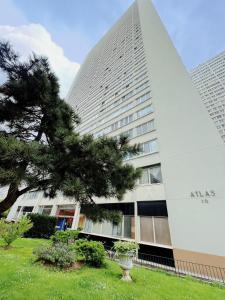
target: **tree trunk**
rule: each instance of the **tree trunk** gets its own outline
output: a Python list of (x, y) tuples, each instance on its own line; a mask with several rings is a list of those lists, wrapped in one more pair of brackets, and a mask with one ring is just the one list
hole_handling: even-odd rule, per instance
[(0, 203), (0, 215), (4, 212), (11, 208), (11, 207), (16, 201), (19, 196), (20, 196), (18, 188), (18, 185), (12, 184), (9, 187), (7, 195), (4, 200), (3, 199)]
[[(17, 180), (17, 182), (11, 183), (9, 186), (8, 192), (6, 197), (5, 198), (5, 199), (0, 202), (0, 215), (4, 212), (11, 208), (11, 206), (15, 203), (19, 196), (26, 192), (25, 191), (25, 188), (24, 191), (19, 191), (19, 184), (21, 180)], [(23, 177), (28, 164), (27, 162), (22, 162), (17, 172), (18, 172), (18, 178), (22, 178)]]

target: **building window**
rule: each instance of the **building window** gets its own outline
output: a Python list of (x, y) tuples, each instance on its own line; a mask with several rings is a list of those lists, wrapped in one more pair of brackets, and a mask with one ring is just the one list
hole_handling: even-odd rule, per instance
[(135, 158), (141, 155), (150, 154), (151, 154), (155, 153), (159, 151), (158, 149), (158, 145), (157, 140), (156, 138), (155, 140), (153, 140), (140, 144), (140, 154), (136, 155), (128, 154), (127, 155), (124, 159), (125, 160), (127, 160)]
[(139, 184), (151, 184), (162, 183), (162, 182), (161, 165), (156, 165), (154, 166), (143, 168), (142, 175), (140, 179), (139, 180)]
[(74, 205), (66, 205), (64, 206), (59, 206), (56, 213), (57, 221), (57, 225), (58, 229), (63, 230), (67, 229), (72, 227), (73, 219), (74, 219), (75, 209)]
[(154, 120), (151, 121), (146, 123), (145, 123), (137, 127), (136, 128), (136, 135), (138, 136), (149, 132), (153, 130), (154, 130)]
[(117, 223), (113, 223), (112, 232), (112, 236), (115, 236), (120, 237), (122, 234), (122, 223), (118, 223), (117, 225)]
[(147, 93), (141, 96), (136, 99), (136, 104), (139, 104), (144, 102), (148, 100), (149, 98), (150, 100), (150, 92)]
[(155, 140), (153, 140), (140, 144), (140, 148), (142, 153), (144, 154), (151, 153), (149, 154), (153, 153), (158, 152), (158, 143), (156, 138)]
[(86, 219), (85, 222), (84, 228), (84, 232), (92, 234), (96, 234), (106, 236), (117, 237), (121, 237), (133, 239), (135, 238), (135, 225), (134, 216), (128, 215), (124, 215), (123, 218), (122, 222), (121, 222), (117, 224), (113, 222), (105, 221), (101, 223), (95, 222), (97, 223), (93, 223), (90, 219)]
[(170, 231), (169, 230), (168, 218), (162, 217), (154, 217), (153, 219), (154, 223), (155, 235), (155, 243), (159, 244), (170, 245), (171, 245)]
[(152, 105), (148, 106), (141, 110), (137, 111), (137, 119), (143, 117), (148, 114), (153, 112), (154, 111), (152, 106), (150, 106)]
[(126, 136), (130, 139), (134, 138), (133, 137), (133, 129), (129, 129), (131, 130), (128, 130), (122, 133), (122, 135), (121, 133), (119, 137)]
[(162, 217), (144, 216), (140, 216), (140, 232), (141, 242), (153, 243), (154, 244), (171, 245), (171, 241), (169, 228), (168, 219), (167, 217)]
[(93, 223), (90, 219), (86, 219), (84, 230), (84, 232), (91, 233), (92, 231), (92, 227)]
[(154, 243), (154, 233), (153, 222), (152, 217), (147, 217), (141, 216), (140, 219), (140, 235), (141, 241), (145, 242)]
[(31, 213), (32, 213), (34, 207), (32, 206), (24, 206), (22, 209), (22, 216), (26, 216)]
[(43, 206), (39, 207), (39, 213), (43, 215), (50, 215), (51, 214), (52, 206), (51, 205), (49, 206)]
[(93, 224), (92, 232), (98, 234), (101, 232), (101, 228), (102, 224), (98, 222), (94, 223)]

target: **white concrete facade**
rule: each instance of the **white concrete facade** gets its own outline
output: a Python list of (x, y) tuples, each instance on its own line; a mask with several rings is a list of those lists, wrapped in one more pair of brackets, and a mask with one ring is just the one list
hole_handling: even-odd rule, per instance
[[(137, 0), (91, 51), (80, 70), (69, 92), (67, 99), (83, 120), (78, 130), (81, 134), (91, 133), (96, 137), (103, 135), (118, 136), (122, 133), (127, 133), (130, 137), (130, 143), (141, 143), (143, 151), (139, 156), (127, 158), (126, 163), (131, 163), (136, 167), (144, 167), (144, 173), (135, 190), (126, 194), (122, 203), (134, 203), (133, 219), (128, 220), (129, 213), (125, 213), (122, 228), (112, 228), (118, 232), (123, 231), (116, 238), (126, 238), (125, 232), (126, 228), (125, 223), (135, 227), (130, 237), (140, 243), (157, 247), (173, 249), (175, 258), (203, 263), (216, 264), (225, 267), (225, 244), (224, 240), (225, 228), (225, 167), (225, 149), (222, 141), (201, 100), (166, 31), (151, 2), (146, 0)], [(95, 231), (91, 234), (104, 236), (106, 231), (106, 225), (92, 224), (87, 224), (84, 231), (90, 233), (90, 228)], [(168, 212), (168, 221), (165, 212), (159, 214), (155, 211), (151, 215), (152, 203), (158, 205), (159, 200), (167, 206)], [(149, 203), (150, 207), (148, 215), (137, 210), (144, 203)], [(96, 199), (96, 203), (118, 203), (116, 199), (107, 200), (103, 199)], [(163, 228), (163, 232), (156, 228)]]

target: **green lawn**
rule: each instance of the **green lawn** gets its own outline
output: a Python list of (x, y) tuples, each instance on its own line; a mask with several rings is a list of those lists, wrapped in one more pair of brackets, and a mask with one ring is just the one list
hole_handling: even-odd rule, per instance
[(62, 272), (47, 268), (39, 264), (35, 263), (32, 253), (32, 249), (40, 244), (47, 243), (47, 241), (35, 239), (20, 239), (15, 242), (10, 250), (5, 250), (0, 246), (0, 300), (12, 300), (19, 299), (24, 300), (29, 299), (34, 300), (38, 299), (47, 300), (59, 299), (90, 300), (100, 299), (105, 300), (127, 300), (146, 300), (157, 300), (161, 299), (172, 300), (193, 300), (197, 299), (212, 300), (221, 300), (225, 299), (225, 288), (214, 286), (196, 281), (189, 278), (184, 279), (158, 271), (141, 268), (134, 268), (131, 273), (134, 280), (133, 284), (120, 281), (121, 271), (115, 262), (106, 261), (106, 267), (101, 269), (97, 269), (85, 267), (80, 270), (75, 270), (67, 272)]

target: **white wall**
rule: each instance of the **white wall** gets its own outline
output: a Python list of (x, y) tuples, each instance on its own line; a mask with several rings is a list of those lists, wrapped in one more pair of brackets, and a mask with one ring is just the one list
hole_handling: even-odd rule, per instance
[[(162, 173), (164, 181), (172, 240), (174, 248), (178, 248), (217, 255), (225, 256), (225, 243), (224, 239), (225, 229), (225, 148), (213, 123), (209, 117), (196, 90), (192, 85), (191, 80), (180, 59), (150, 1), (138, 0), (139, 10), (144, 38), (145, 50), (147, 57), (151, 82), (156, 119), (156, 124), (160, 148), (160, 154), (162, 166)], [(197, 190), (203, 192), (207, 190), (213, 190), (217, 193), (215, 197), (208, 197), (209, 204), (202, 204), (200, 198), (191, 198), (190, 193)]]

